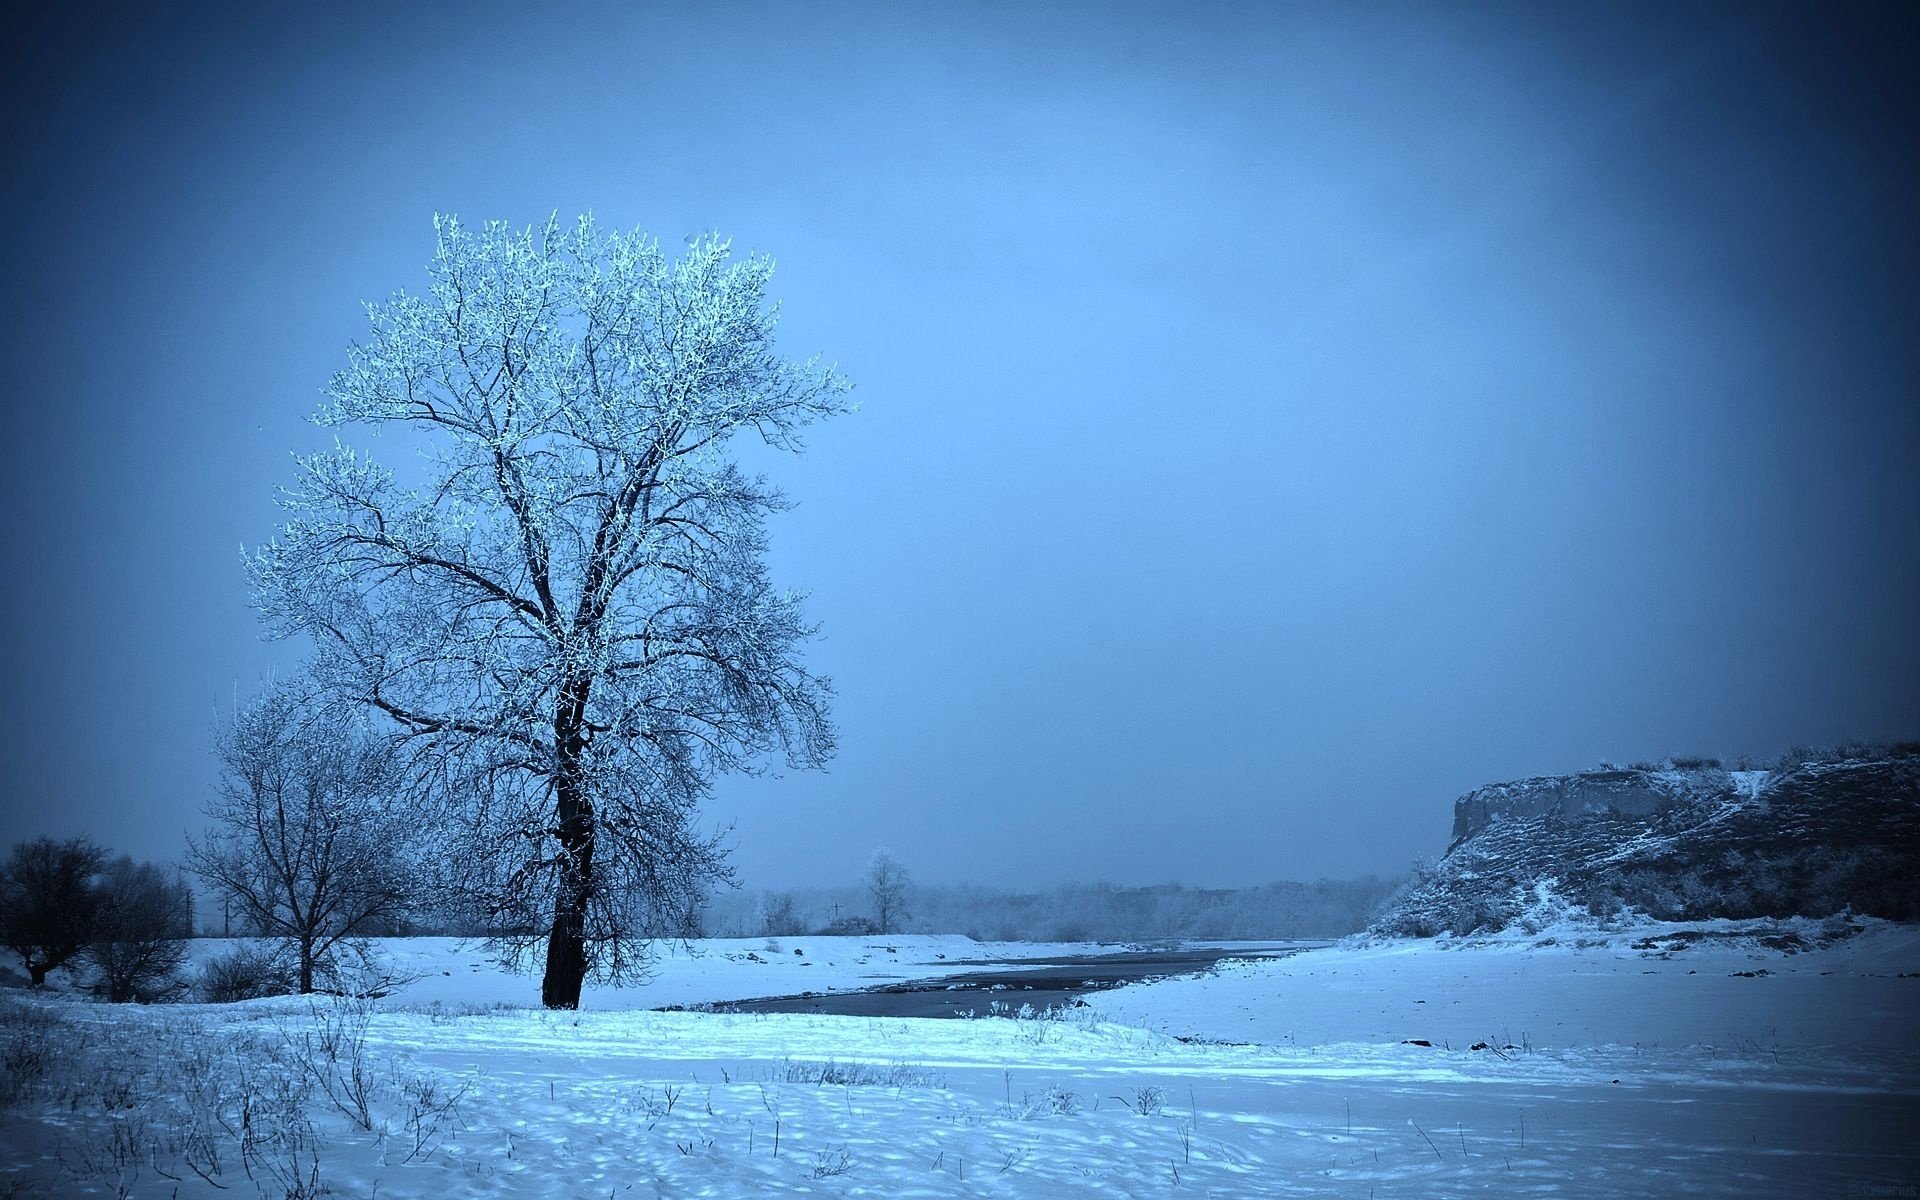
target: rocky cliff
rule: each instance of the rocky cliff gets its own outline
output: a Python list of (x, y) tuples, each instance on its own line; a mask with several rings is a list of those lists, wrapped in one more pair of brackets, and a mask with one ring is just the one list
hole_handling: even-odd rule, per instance
[(1542, 817), (1569, 820), (1596, 813), (1648, 818), (1683, 806), (1714, 802), (1754, 790), (1755, 776), (1765, 777), (1766, 772), (1731, 773), (1714, 767), (1687, 770), (1607, 769), (1560, 776), (1544, 776), (1488, 785), (1461, 796), (1455, 803), (1453, 835), (1449, 851), (1497, 820)]
[(1414, 936), (1499, 930), (1550, 894), (1600, 917), (1630, 909), (1666, 920), (1831, 914), (1846, 911), (1901, 920), (1920, 920), (1920, 753), (1906, 746), (1899, 751), (1817, 757), (1772, 771), (1672, 770), (1609, 770), (1521, 780), (1479, 788), (1455, 802), (1453, 841), (1443, 859), (1411, 881), (1374, 925), (1376, 932)]

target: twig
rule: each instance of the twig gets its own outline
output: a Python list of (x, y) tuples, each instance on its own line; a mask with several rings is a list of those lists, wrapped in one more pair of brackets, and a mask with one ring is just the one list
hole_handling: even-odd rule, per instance
[(1444, 1161), (1444, 1157), (1432, 1140), (1418, 1124), (1410, 1120), (1416, 1129), (1427, 1142), (1440, 1161)]

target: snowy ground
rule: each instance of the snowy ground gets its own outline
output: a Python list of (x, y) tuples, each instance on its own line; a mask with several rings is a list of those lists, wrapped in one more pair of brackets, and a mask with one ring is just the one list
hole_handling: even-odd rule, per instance
[[(56, 999), (7, 1003), (7, 1070), (24, 1079), (21, 1046), (40, 1046), (49, 1074), (13, 1086), (0, 1137), (0, 1195), (215, 1195), (470, 1196), (1105, 1196), (1902, 1195), (1920, 1180), (1912, 1129), (1920, 1115), (1920, 935), (1884, 925), (1832, 947), (1785, 955), (1737, 937), (1685, 943), (1670, 931), (1600, 937), (1343, 947), (1104, 993), (1067, 1019), (918, 1020), (632, 1011), (636, 996), (595, 993), (579, 1015), (496, 1006), (532, 997), (532, 982), (498, 973), (450, 944), (410, 946), (419, 981), (370, 1009), (263, 1000), (235, 1006), (112, 1007)], [(778, 957), (755, 941), (665, 963), (642, 1003), (698, 1002), (927, 975), (990, 954), (966, 940), (900, 939), (879, 948), (795, 938)]]
[[(760, 997), (861, 989), (910, 980), (931, 979), (978, 970), (981, 961), (1014, 961), (1088, 951), (1089, 946), (1018, 942), (978, 942), (960, 935), (900, 935), (887, 937), (822, 937), (714, 939), (662, 944), (647, 981), (627, 986), (589, 985), (582, 995), (582, 1009), (599, 1011), (686, 1006)], [(376, 949), (401, 977), (411, 979), (398, 996), (407, 1004), (483, 1004), (526, 1005), (538, 1002), (538, 976), (510, 973), (474, 946), (448, 938), (379, 939)], [(198, 942), (196, 955), (219, 952), (220, 942)]]

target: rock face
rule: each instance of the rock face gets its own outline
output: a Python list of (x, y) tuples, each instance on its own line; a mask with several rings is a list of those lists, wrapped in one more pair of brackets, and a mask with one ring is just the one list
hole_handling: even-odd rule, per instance
[(1920, 920), (1920, 752), (1904, 751), (1809, 760), (1775, 772), (1613, 770), (1520, 780), (1476, 789), (1456, 801), (1452, 843), (1443, 859), (1408, 883), (1373, 927), (1378, 932), (1406, 936), (1500, 930), (1542, 904), (1546, 896), (1599, 916), (1631, 909), (1668, 920), (1832, 915), (1844, 911), (1901, 920)]
[(1664, 771), (1624, 769), (1591, 771), (1561, 776), (1544, 776), (1482, 786), (1455, 801), (1454, 827), (1449, 852), (1496, 820), (1535, 817), (1571, 819), (1590, 814), (1649, 817), (1685, 804), (1734, 796), (1735, 776), (1722, 770)]

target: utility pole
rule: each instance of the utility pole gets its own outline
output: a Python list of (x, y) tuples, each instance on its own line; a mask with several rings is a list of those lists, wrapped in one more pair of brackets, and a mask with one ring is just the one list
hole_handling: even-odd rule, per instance
[(184, 866), (176, 863), (176, 888), (181, 910), (178, 916), (182, 937), (190, 938), (194, 936), (194, 903), (193, 892), (187, 881)]

